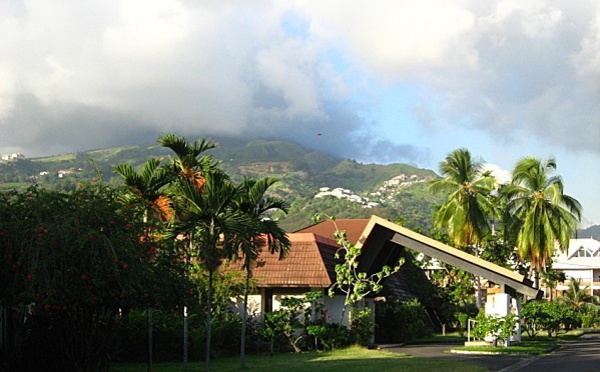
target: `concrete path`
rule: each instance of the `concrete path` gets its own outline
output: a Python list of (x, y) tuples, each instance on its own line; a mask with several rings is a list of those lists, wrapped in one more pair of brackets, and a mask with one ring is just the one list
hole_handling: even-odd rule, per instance
[(600, 334), (587, 334), (574, 341), (560, 341), (560, 348), (548, 355), (536, 357), (501, 355), (481, 355), (453, 354), (448, 352), (454, 345), (446, 344), (424, 345), (415, 345), (385, 348), (386, 350), (425, 358), (443, 358), (482, 365), (489, 371), (506, 372), (567, 372), (571, 371), (582, 372), (600, 372)]

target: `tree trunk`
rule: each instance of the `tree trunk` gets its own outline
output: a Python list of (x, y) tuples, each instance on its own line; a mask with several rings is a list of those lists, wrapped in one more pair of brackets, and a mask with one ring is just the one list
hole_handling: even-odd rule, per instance
[(251, 275), (249, 268), (247, 268), (245, 281), (243, 306), (242, 313), (242, 324), (241, 335), (240, 358), (240, 369), (246, 369), (245, 358), (245, 343), (247, 323), (248, 313), (248, 303), (250, 275)]
[(184, 306), (183, 313), (184, 319), (183, 328), (184, 326), (183, 333), (183, 372), (187, 372), (188, 370), (188, 349), (189, 345), (188, 338), (188, 310), (187, 306)]
[(205, 364), (205, 368), (206, 372), (210, 372), (210, 359), (211, 337), (211, 308), (212, 302), (213, 280), (213, 270), (209, 270), (209, 278), (207, 298), (206, 323), (206, 339)]
[(148, 372), (152, 372), (153, 368), (153, 309), (152, 305), (148, 304), (147, 312), (148, 332), (148, 361), (147, 370)]

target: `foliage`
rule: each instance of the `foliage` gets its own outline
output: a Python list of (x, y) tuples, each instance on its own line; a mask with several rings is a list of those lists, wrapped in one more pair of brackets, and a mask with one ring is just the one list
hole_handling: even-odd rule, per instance
[[(434, 219), (436, 229), (445, 229), (457, 249), (472, 250), (475, 255), (479, 256), (479, 250), (485, 237), (491, 233), (490, 220), (496, 213), (495, 206), (491, 198), (492, 191), (496, 188), (496, 180), (490, 173), (484, 170), (483, 164), (472, 159), (470, 152), (465, 148), (453, 150), (440, 164), (439, 168), (443, 178), (430, 183), (430, 190), (434, 193), (443, 193), (447, 196), (445, 201), (435, 213)], [(477, 306), (481, 308), (481, 287), (479, 277), (474, 278), (477, 294)]]
[(483, 238), (490, 232), (489, 217), (494, 215), (494, 207), (489, 197), (495, 187), (496, 181), (491, 175), (483, 170), (483, 164), (472, 159), (470, 153), (467, 149), (458, 149), (451, 152), (440, 164), (440, 172), (444, 178), (434, 181), (430, 186), (431, 191), (435, 193), (443, 192), (448, 195), (446, 200), (435, 214), (435, 222), (438, 229), (445, 228), (458, 249), (480, 244)]
[(556, 298), (556, 301), (572, 308), (577, 313), (581, 315), (587, 314), (596, 315), (598, 312), (598, 306), (600, 303), (600, 297), (589, 294), (591, 293), (587, 286), (582, 288), (581, 285), (581, 280), (570, 277), (568, 290), (564, 291), (563, 295)]
[(472, 330), (474, 337), (480, 339), (484, 339), (489, 336), (495, 337), (499, 340), (504, 340), (508, 339), (515, 334), (518, 317), (514, 314), (509, 314), (505, 316), (487, 315), (483, 309), (482, 309), (477, 316), (475, 320), (476, 322)]
[(307, 307), (315, 296), (320, 296), (320, 293), (310, 293), (310, 292), (300, 297), (282, 297), (280, 308), (270, 313), (265, 314), (265, 319), (263, 329), (261, 332), (270, 342), (270, 352), (273, 353), (273, 346), (276, 338), (280, 335), (284, 335), (295, 352), (301, 352), (300, 340), (305, 337), (303, 326), (307, 324), (310, 316), (310, 307)]
[[(182, 332), (183, 328), (183, 318), (180, 312), (155, 310), (153, 316), (153, 335), (154, 351), (153, 359), (157, 362), (166, 362), (180, 359), (183, 348)], [(145, 340), (147, 330), (146, 323), (147, 311), (133, 310), (126, 314), (117, 328), (118, 353), (116, 359), (123, 362), (145, 361), (147, 345)], [(232, 355), (236, 352), (240, 342), (239, 338), (241, 326), (241, 319), (239, 315), (225, 313), (213, 319), (212, 330), (213, 350), (218, 356)], [(188, 318), (190, 325), (190, 331), (189, 358), (198, 360), (204, 358), (205, 325), (198, 312), (194, 311)], [(256, 323), (249, 323), (247, 335), (249, 348), (253, 350), (257, 350)]]
[[(82, 184), (76, 191), (67, 193), (47, 191), (34, 186), (24, 193), (14, 192), (0, 195), (0, 236), (1, 278), (0, 299), (3, 304), (15, 305), (30, 304), (27, 317), (31, 335), (37, 334), (53, 347), (58, 359), (66, 368), (85, 371), (102, 370), (107, 367), (107, 359), (113, 352), (110, 341), (121, 312), (146, 303), (148, 293), (166, 285), (160, 275), (171, 271), (171, 263), (158, 258), (163, 250), (160, 242), (144, 238), (144, 227), (135, 210), (122, 202), (116, 190), (102, 186)], [(177, 287), (171, 287), (167, 292), (177, 293)]]
[(432, 330), (427, 326), (428, 322), (425, 310), (418, 300), (414, 299), (406, 302), (377, 302), (375, 311), (376, 323), (375, 343), (398, 343), (431, 336)]
[(269, 188), (279, 181), (274, 178), (266, 178), (255, 180), (244, 178), (241, 187), (242, 191), (239, 198), (236, 202), (236, 208), (247, 216), (251, 220), (252, 224), (245, 224), (244, 231), (240, 236), (239, 251), (234, 252), (234, 256), (241, 255), (244, 263), (243, 267), (246, 273), (244, 285), (242, 317), (240, 356), (240, 369), (245, 368), (245, 341), (246, 325), (248, 317), (248, 297), (250, 289), (250, 280), (252, 276), (252, 270), (264, 246), (272, 254), (278, 252), (280, 258), (285, 256), (291, 244), (286, 234), (280, 227), (277, 222), (267, 217), (267, 214), (277, 211), (287, 213), (289, 206), (283, 199), (266, 195)]
[[(358, 271), (359, 265), (359, 260), (361, 253), (361, 249), (350, 243), (346, 235), (345, 231), (339, 230), (334, 217), (330, 217), (335, 226), (334, 237), (336, 241), (340, 246), (335, 255), (336, 259), (343, 259), (343, 262), (335, 265), (336, 282), (329, 289), (329, 296), (333, 298), (336, 290), (340, 291), (345, 294), (344, 304), (340, 318), (340, 323), (344, 319), (346, 308), (361, 300), (370, 293), (378, 293), (383, 287), (381, 283), (382, 280), (397, 272), (400, 268), (403, 262), (402, 257), (394, 268), (384, 265), (380, 271), (370, 274)], [(314, 219), (320, 219), (319, 214)]]
[(350, 314), (351, 324), (351, 330), (356, 340), (360, 345), (367, 346), (371, 344), (374, 335), (375, 327), (375, 322), (373, 314), (370, 308), (358, 309), (353, 307)]
[(527, 333), (531, 337), (535, 337), (540, 330), (546, 331), (549, 337), (556, 336), (564, 328), (569, 328), (577, 321), (578, 315), (572, 308), (555, 300), (551, 302), (541, 301), (529, 301), (523, 305), (522, 312), (522, 316), (524, 319), (524, 327)]
[(505, 231), (507, 241), (515, 244), (520, 258), (529, 260), (532, 265), (532, 269), (538, 272), (546, 268), (550, 263), (556, 247), (562, 250), (568, 249), (569, 239), (575, 234), (577, 222), (580, 220), (582, 207), (578, 201), (569, 195), (564, 194), (564, 187), (561, 177), (554, 175), (557, 166), (554, 157), (545, 161), (531, 157), (527, 157), (520, 160), (514, 168), (511, 183), (502, 189), (502, 195), (507, 199), (507, 207), (504, 218), (507, 227)]

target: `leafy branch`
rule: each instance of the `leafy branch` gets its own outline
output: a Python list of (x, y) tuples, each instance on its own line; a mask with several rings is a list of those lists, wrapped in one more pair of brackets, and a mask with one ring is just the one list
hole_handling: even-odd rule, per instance
[(334, 216), (318, 214), (312, 219), (317, 223), (323, 215), (333, 222), (335, 229), (334, 234), (334, 238), (340, 247), (336, 252), (335, 259), (344, 261), (335, 265), (336, 281), (329, 289), (328, 294), (332, 298), (337, 290), (345, 294), (345, 300), (341, 315), (340, 322), (343, 321), (347, 306), (355, 304), (371, 293), (377, 293), (383, 288), (382, 281), (398, 271), (404, 262), (402, 257), (394, 268), (384, 265), (380, 271), (370, 274), (359, 271), (359, 260), (361, 253), (361, 248), (357, 247), (348, 240), (346, 231), (339, 229)]

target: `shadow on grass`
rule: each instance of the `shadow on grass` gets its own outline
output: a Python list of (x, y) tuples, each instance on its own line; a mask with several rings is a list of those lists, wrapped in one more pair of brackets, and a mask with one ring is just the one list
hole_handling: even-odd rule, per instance
[[(401, 354), (355, 347), (329, 352), (312, 352), (293, 354), (278, 354), (273, 356), (265, 355), (247, 355), (246, 362), (248, 371), (281, 371), (290, 372), (311, 371), (336, 372), (399, 371), (407, 372), (416, 371), (480, 372), (485, 371), (483, 367), (468, 363), (448, 360), (419, 358), (411, 357)], [(211, 362), (211, 370), (217, 372), (239, 370), (239, 358), (235, 357), (216, 359)], [(131, 372), (144, 371), (146, 367), (144, 364), (116, 364), (111, 368), (111, 372)], [(182, 368), (182, 363), (161, 363), (154, 365), (153, 372), (180, 372)], [(188, 366), (190, 371), (204, 370), (204, 363), (192, 363)]]

